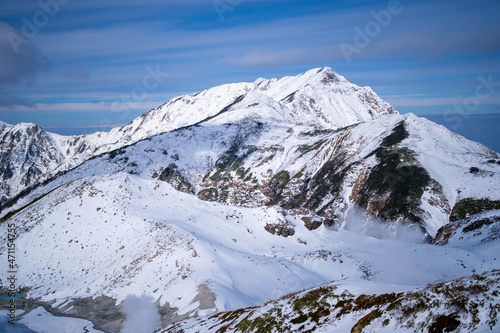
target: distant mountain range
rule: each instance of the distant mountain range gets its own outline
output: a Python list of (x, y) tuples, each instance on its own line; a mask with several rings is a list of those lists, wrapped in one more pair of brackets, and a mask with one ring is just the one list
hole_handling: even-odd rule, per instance
[[(356, 86), (329, 68), (317, 68), (294, 77), (224, 85), (195, 94), (177, 97), (120, 128), (82, 136), (63, 136), (46, 132), (36, 124), (0, 125), (0, 228), (6, 235), (8, 223), (17, 226), (18, 281), (26, 293), (25, 298), (61, 316), (73, 316), (91, 320), (103, 332), (119, 332), (124, 318), (120, 304), (129, 294), (152, 296), (162, 318), (163, 332), (267, 332), (296, 331), (361, 332), (366, 326), (375, 331), (439, 329), (443, 325), (466, 331), (496, 327), (498, 275), (500, 196), (500, 156), (495, 152), (414, 114), (401, 115), (368, 87)], [(0, 240), (3, 259), (7, 263), (7, 238)], [(456, 295), (464, 298), (461, 304), (453, 304)], [(6, 286), (6, 272), (1, 274), (2, 285)], [(419, 302), (431, 304), (420, 308)]]

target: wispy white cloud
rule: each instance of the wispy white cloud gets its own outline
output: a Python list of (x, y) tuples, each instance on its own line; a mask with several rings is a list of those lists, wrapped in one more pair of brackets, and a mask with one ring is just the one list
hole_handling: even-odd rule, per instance
[(7, 106), (0, 106), (0, 112), (24, 112), (28, 111), (31, 112), (35, 111), (42, 112), (97, 112), (108, 111), (123, 112), (127, 110), (134, 111), (139, 110), (148, 111), (160, 105), (160, 102), (122, 102), (118, 101), (113, 103), (105, 102), (90, 103), (86, 102), (78, 103), (80, 102), (68, 103), (35, 103), (31, 105), (20, 105), (22, 104)]
[(330, 54), (332, 54), (334, 47), (330, 45), (325, 46), (311, 47), (292, 47), (280, 50), (274, 50), (270, 48), (266, 49), (234, 52), (229, 56), (219, 62), (237, 66), (267, 68), (275, 66), (294, 65), (306, 62), (313, 64), (314, 63), (324, 63), (331, 60)]

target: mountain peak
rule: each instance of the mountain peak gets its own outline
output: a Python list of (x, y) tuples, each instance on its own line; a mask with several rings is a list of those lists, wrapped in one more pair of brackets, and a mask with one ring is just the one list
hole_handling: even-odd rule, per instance
[[(108, 136), (117, 142), (116, 138), (124, 145), (123, 138), (127, 138), (127, 142), (136, 141), (164, 132), (204, 122), (215, 117), (219, 117), (236, 122), (242, 121), (250, 115), (255, 118), (275, 119), (279, 124), (285, 120), (297, 124), (302, 124), (325, 128), (336, 129), (371, 120), (387, 114), (398, 114), (394, 108), (379, 97), (368, 87), (360, 87), (348, 81), (329, 67), (323, 67), (309, 70), (296, 76), (269, 79), (259, 78), (251, 83), (247, 82), (226, 84), (208, 89), (200, 92), (173, 98), (159, 107), (145, 113), (126, 126), (113, 129)], [(256, 92), (265, 103), (261, 104), (245, 104), (245, 112), (232, 112), (230, 119), (227, 115), (222, 116), (229, 108), (233, 110), (243, 106), (242, 97), (251, 92)], [(273, 105), (272, 110), (263, 110), (262, 104), (268, 105)], [(103, 142), (104, 138), (100, 136), (99, 141)], [(262, 116), (258, 116), (260, 112), (264, 112)], [(217, 119), (218, 124), (223, 119)], [(120, 133), (127, 134), (120, 137)], [(273, 115), (269, 118), (270, 111)]]
[(341, 77), (346, 82), (345, 78), (337, 74), (332, 68), (328, 67), (322, 67), (320, 68), (311, 69), (305, 73), (310, 73), (320, 77), (322, 79), (327, 79), (327, 82), (331, 81), (334, 82), (339, 82)]
[(306, 84), (314, 84), (319, 83), (324, 85), (329, 84), (336, 84), (343, 83), (352, 84), (342, 76), (329, 67), (314, 68), (303, 73), (295, 77), (303, 77), (308, 79)]
[(19, 123), (15, 125), (11, 125), (1, 122), (0, 123), (0, 128), (4, 128), (8, 131), (12, 133), (25, 133), (29, 136), (33, 136), (35, 134), (40, 134), (44, 133), (44, 132), (41, 126), (33, 123), (23, 122)]
[[(328, 66), (309, 70), (296, 76), (290, 76), (279, 79), (272, 79), (258, 82), (255, 89), (272, 98), (290, 109), (291, 114), (300, 122), (320, 127), (336, 129), (371, 120), (389, 114), (399, 114), (394, 108), (383, 100), (369, 87), (360, 87), (351, 83)], [(300, 115), (305, 115), (306, 122)]]

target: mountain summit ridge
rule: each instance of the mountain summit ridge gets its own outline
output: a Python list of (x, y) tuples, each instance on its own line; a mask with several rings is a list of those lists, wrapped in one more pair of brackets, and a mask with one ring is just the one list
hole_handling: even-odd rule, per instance
[[(227, 107), (236, 104), (243, 96), (252, 91), (260, 93), (269, 97), (290, 110), (290, 114), (297, 123), (335, 129), (348, 126), (358, 122), (367, 121), (386, 114), (397, 114), (396, 110), (377, 96), (370, 87), (360, 87), (351, 83), (327, 66), (310, 70), (296, 76), (289, 76), (278, 79), (264, 79), (260, 78), (251, 83), (234, 83), (221, 85), (199, 92), (173, 98), (161, 106), (143, 114), (126, 126), (109, 131), (129, 133), (138, 137), (144, 136), (157, 134), (170, 130), (191, 125), (215, 116)], [(315, 91), (322, 93), (315, 96)], [(338, 97), (332, 100), (332, 96)]]

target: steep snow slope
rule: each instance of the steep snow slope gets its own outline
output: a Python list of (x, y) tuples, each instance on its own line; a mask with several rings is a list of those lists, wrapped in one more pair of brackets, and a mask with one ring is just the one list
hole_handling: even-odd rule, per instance
[[(17, 226), (16, 261), (19, 266), (18, 285), (29, 287), (28, 296), (47, 302), (55, 300), (54, 308), (64, 303), (69, 308), (75, 298), (106, 296), (121, 301), (129, 294), (153, 296), (160, 306), (170, 309), (163, 321), (181, 319), (187, 315), (202, 315), (256, 305), (285, 294), (334, 280), (371, 281), (388, 290), (405, 291), (440, 279), (450, 279), (498, 267), (493, 258), (460, 249), (377, 239), (342, 230), (336, 232), (323, 226), (313, 231), (307, 230), (300, 218), (277, 208), (243, 208), (202, 201), (191, 195), (177, 191), (164, 182), (144, 179), (124, 172), (78, 180), (64, 185), (12, 217), (7, 222)], [(270, 224), (294, 228), (294, 233), (287, 237), (279, 237), (264, 230)], [(6, 261), (6, 239), (1, 239), (2, 259)], [(1, 223), (0, 232), (6, 233), (7, 223)], [(2, 282), (7, 278), (2, 270)]]
[(321, 127), (335, 129), (370, 120), (388, 114), (397, 114), (393, 107), (382, 100), (368, 87), (360, 87), (349, 82), (330, 68), (325, 67), (314, 69), (295, 77), (288, 77), (277, 79), (258, 81), (257, 89), (288, 107), (294, 117), (296, 122)]
[[(493, 210), (473, 215), (465, 219), (452, 222), (441, 228), (435, 238), (433, 243), (440, 245), (446, 245), (458, 248), (473, 250), (477, 248), (484, 248), (484, 244), (500, 239), (500, 210)], [(484, 251), (484, 256), (489, 254), (495, 257), (499, 253), (492, 250), (490, 251)]]

